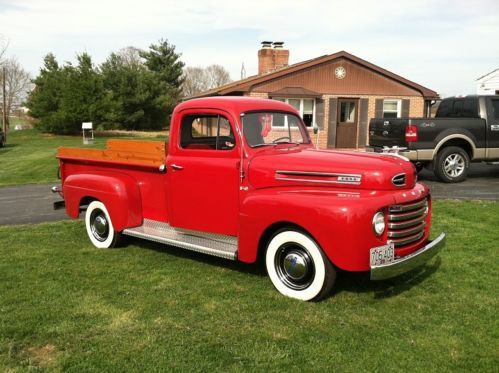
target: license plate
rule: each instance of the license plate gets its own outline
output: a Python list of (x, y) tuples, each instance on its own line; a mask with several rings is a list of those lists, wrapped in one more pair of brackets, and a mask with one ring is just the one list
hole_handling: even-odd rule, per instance
[(370, 249), (370, 266), (377, 266), (388, 263), (393, 262), (394, 258), (394, 243), (388, 243), (390, 244)]

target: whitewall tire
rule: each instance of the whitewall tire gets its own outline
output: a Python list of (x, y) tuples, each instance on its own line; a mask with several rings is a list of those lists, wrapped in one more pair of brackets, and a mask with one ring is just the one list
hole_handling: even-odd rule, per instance
[(316, 301), (322, 299), (330, 293), (336, 277), (336, 272), (334, 268), (315, 241), (309, 235), (293, 229), (285, 229), (277, 232), (271, 239), (267, 247), (265, 261), (268, 274), (275, 288), (282, 294), (289, 297), (305, 301)]
[(86, 211), (85, 220), (86, 230), (92, 244), (98, 248), (106, 248), (115, 247), (118, 243), (121, 234), (115, 231), (109, 214), (104, 204), (99, 201), (92, 201), (89, 205)]

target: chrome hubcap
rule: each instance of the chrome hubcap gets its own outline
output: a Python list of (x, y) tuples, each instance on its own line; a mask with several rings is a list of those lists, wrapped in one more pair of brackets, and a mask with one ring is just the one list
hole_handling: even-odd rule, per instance
[(107, 239), (109, 232), (109, 225), (106, 218), (105, 214), (100, 210), (96, 210), (92, 212), (90, 220), (92, 233), (96, 239), (100, 241), (104, 241)]
[(451, 154), (445, 159), (444, 164), (444, 170), (446, 174), (450, 177), (456, 177), (460, 176), (463, 172), (465, 168), (465, 161), (463, 157), (459, 154)]
[(303, 247), (295, 243), (288, 243), (281, 246), (278, 250), (275, 257), (275, 267), (280, 280), (288, 287), (295, 290), (302, 290), (310, 286), (313, 280), (315, 272), (313, 261), (307, 250)]
[(286, 255), (284, 259), (284, 264), (283, 262), (285, 272), (291, 279), (296, 280), (300, 280), (307, 274), (308, 270), (308, 264), (305, 257), (300, 253), (293, 252)]

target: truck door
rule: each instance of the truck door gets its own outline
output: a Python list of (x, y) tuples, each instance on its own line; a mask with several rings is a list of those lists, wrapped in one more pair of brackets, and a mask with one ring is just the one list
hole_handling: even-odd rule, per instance
[(492, 159), (499, 159), (499, 97), (488, 97), (487, 101), (487, 143), (488, 153), (487, 158)]
[(197, 112), (183, 114), (177, 127), (179, 131), (171, 140), (176, 142), (170, 147), (171, 151), (167, 163), (167, 170), (169, 177), (170, 224), (177, 228), (230, 235), (238, 235), (239, 187), (239, 164), (240, 158), (238, 142), (234, 133), (234, 126), (230, 122), (227, 115), (212, 111), (205, 114)]

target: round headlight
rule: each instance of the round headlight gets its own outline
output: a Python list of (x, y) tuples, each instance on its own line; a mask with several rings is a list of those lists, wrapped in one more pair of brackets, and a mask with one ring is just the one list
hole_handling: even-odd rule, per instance
[(373, 218), (372, 223), (373, 229), (377, 236), (381, 236), (383, 233), (385, 229), (385, 218), (383, 212), (380, 211), (375, 214)]

